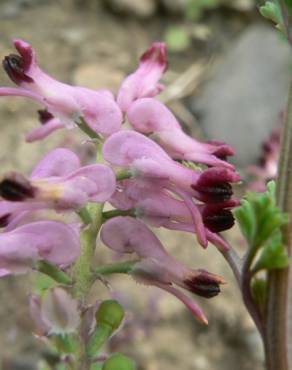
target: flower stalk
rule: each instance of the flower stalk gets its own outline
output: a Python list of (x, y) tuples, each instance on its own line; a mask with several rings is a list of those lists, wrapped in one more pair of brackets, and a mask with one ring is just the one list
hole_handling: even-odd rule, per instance
[[(268, 275), (268, 293), (267, 310), (266, 333), (266, 348), (267, 370), (292, 370), (292, 353), (291, 349), (292, 343), (292, 279), (291, 266), (287, 268), (278, 270), (271, 270)], [(277, 203), (282, 212), (292, 215), (292, 170), (291, 166), (292, 160), (292, 85), (291, 83), (288, 99), (286, 118), (282, 138), (281, 150), (278, 170), (277, 193)], [(292, 223), (290, 218), (289, 223), (282, 227), (283, 240), (287, 249), (289, 256), (291, 256), (292, 250)]]

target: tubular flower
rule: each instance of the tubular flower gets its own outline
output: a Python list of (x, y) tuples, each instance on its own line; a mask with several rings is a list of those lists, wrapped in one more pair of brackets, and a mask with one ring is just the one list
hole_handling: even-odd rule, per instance
[(79, 237), (75, 229), (61, 222), (53, 221), (38, 221), (33, 223), (27, 224), (8, 232), (4, 232), (0, 234), (0, 269), (8, 274), (19, 274), (24, 273), (30, 270), (34, 261), (39, 260), (44, 260), (61, 266), (68, 265), (76, 260), (80, 252)]
[(52, 151), (42, 159), (32, 172), (31, 178), (29, 179), (18, 173), (11, 173), (3, 177), (0, 183), (0, 195), (4, 199), (0, 204), (0, 220), (5, 224), (10, 215), (19, 212), (38, 209), (51, 208), (59, 210), (73, 209), (80, 208), (88, 202), (103, 202), (110, 198), (114, 192), (116, 185), (115, 176), (111, 168), (102, 164), (96, 164), (80, 167), (80, 163), (78, 157), (68, 149), (59, 148)]
[(150, 139), (136, 132), (127, 130), (116, 133), (107, 139), (103, 147), (103, 154), (105, 159), (113, 165), (129, 168), (132, 172), (133, 176), (166, 180), (182, 189), (190, 192), (195, 190), (196, 195), (204, 201), (213, 202), (224, 201), (231, 198), (232, 190), (230, 183), (239, 181), (240, 177), (237, 173), (232, 170), (226, 168), (218, 167), (211, 168), (204, 171), (194, 170), (186, 167), (172, 160), (162, 148)]
[(39, 120), (41, 124), (41, 126), (37, 127), (25, 135), (26, 142), (32, 142), (44, 139), (52, 133), (57, 130), (65, 127), (65, 124), (57, 118), (54, 117), (51, 113), (46, 110), (39, 110), (38, 112), (39, 116)]
[[(152, 226), (170, 228), (176, 227), (178, 230), (182, 224), (182, 231), (188, 224), (190, 227), (189, 231), (194, 232), (193, 221), (191, 211), (184, 201), (178, 198), (176, 194), (168, 190), (162, 186), (146, 180), (132, 179), (128, 179), (120, 182), (116, 191), (110, 200), (111, 204), (120, 209), (127, 210), (132, 209), (136, 216)], [(205, 228), (204, 232), (208, 241), (213, 242), (215, 238), (212, 238), (213, 233), (217, 233), (228, 229), (232, 227), (234, 223), (234, 218), (230, 209), (238, 205), (238, 201), (233, 198), (225, 202), (214, 204), (203, 204), (193, 203), (193, 207), (197, 208)], [(227, 249), (229, 248), (225, 240), (218, 235), (219, 243), (214, 244), (220, 248)]]
[[(5, 57), (3, 61), (3, 67), (12, 81), (18, 85), (18, 88), (6, 87), (0, 87), (0, 96), (21, 96), (30, 98), (45, 106), (49, 113), (63, 122), (54, 121), (54, 128), (63, 124), (72, 125), (82, 117), (92, 130), (103, 135), (107, 136), (119, 130), (122, 122), (122, 114), (111, 93), (105, 90), (93, 90), (82, 87), (71, 86), (60, 82), (54, 79), (41, 70), (37, 63), (35, 52), (31, 45), (20, 39), (15, 39), (14, 45), (19, 54), (11, 54)], [(43, 135), (45, 130), (44, 129), (37, 133)], [(53, 123), (51, 122), (49, 128), (52, 129)], [(36, 133), (31, 133), (34, 139)]]
[(164, 87), (158, 81), (166, 70), (167, 66), (166, 45), (161, 42), (154, 42), (151, 46), (141, 57), (138, 69), (127, 77), (125, 79), (122, 83), (117, 96), (117, 102), (122, 111), (126, 112), (132, 103), (137, 99), (145, 97), (151, 97), (156, 95), (162, 91)]
[(212, 166), (222, 166), (230, 169), (234, 169), (233, 165), (225, 161), (226, 157), (234, 154), (233, 149), (227, 144), (219, 142), (209, 142), (203, 143), (198, 141), (184, 133), (180, 125), (170, 110), (161, 102), (152, 98), (145, 98), (134, 101), (127, 112), (128, 119), (134, 129), (144, 134), (152, 134), (151, 136), (173, 159), (188, 160)]
[(175, 288), (174, 285), (206, 298), (210, 298), (216, 296), (220, 291), (220, 285), (225, 281), (220, 277), (203, 270), (194, 270), (189, 268), (176, 260), (168, 254), (158, 239), (142, 222), (130, 217), (116, 217), (106, 222), (103, 227), (101, 233), (101, 238), (108, 247), (120, 253), (135, 253), (140, 259), (133, 267), (130, 273), (136, 280), (146, 284), (153, 285), (170, 292), (187, 304), (196, 318), (201, 321), (206, 322), (206, 318), (200, 308), (189, 298)]

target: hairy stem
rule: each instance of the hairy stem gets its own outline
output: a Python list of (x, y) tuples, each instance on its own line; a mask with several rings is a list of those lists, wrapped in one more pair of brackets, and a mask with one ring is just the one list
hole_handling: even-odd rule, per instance
[[(268, 295), (266, 311), (267, 318), (266, 325), (266, 342), (267, 370), (292, 370), (292, 280), (291, 267), (279, 270), (271, 270), (268, 274)], [(291, 217), (292, 211), (292, 82), (291, 84), (289, 94), (286, 118), (282, 137), (280, 158), (278, 168), (277, 195), (277, 203), (282, 212), (288, 213)], [(290, 256), (292, 249), (292, 224), (290, 216), (289, 224), (284, 226), (282, 230), (284, 242)]]
[(126, 274), (130, 272), (135, 264), (139, 261), (137, 260), (130, 260), (132, 261), (127, 261), (100, 266), (94, 270), (95, 274), (100, 275), (106, 275), (116, 273), (124, 273)]

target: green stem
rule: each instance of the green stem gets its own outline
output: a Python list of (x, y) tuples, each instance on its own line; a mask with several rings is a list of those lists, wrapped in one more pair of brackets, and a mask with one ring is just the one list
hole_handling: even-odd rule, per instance
[(72, 279), (64, 272), (55, 266), (46, 261), (38, 261), (36, 264), (36, 269), (41, 272), (49, 276), (57, 282), (66, 285), (71, 285), (72, 283)]
[(111, 335), (113, 331), (112, 327), (106, 324), (99, 324), (96, 329), (89, 341), (87, 348), (87, 355), (91, 358), (97, 355), (99, 350), (102, 346), (108, 339)]
[(130, 216), (135, 217), (135, 210), (132, 209), (128, 210), (122, 210), (114, 209), (116, 210), (112, 210), (104, 212), (103, 212), (102, 216), (104, 220), (107, 220), (114, 217), (121, 216)]
[(117, 181), (130, 178), (132, 177), (132, 175), (131, 171), (130, 171), (126, 169), (123, 169), (119, 171), (116, 174), (116, 179)]
[(90, 224), (92, 221), (91, 216), (87, 208), (85, 207), (82, 208), (76, 212), (80, 218), (82, 222), (86, 225)]
[(100, 139), (100, 136), (94, 131), (90, 128), (86, 122), (83, 117), (77, 117), (79, 118), (75, 120), (76, 125), (87, 135), (91, 138), (94, 139)]
[(74, 288), (75, 296), (83, 302), (84, 302), (93, 282), (93, 278), (91, 266), (92, 261), (94, 256), (96, 244), (96, 239), (100, 228), (102, 224), (102, 216), (103, 204), (90, 204), (88, 207), (89, 214), (91, 214), (92, 221), (91, 225), (89, 225), (82, 231), (81, 236), (81, 253), (79, 258), (75, 264), (74, 269), (74, 273), (75, 283)]
[(127, 261), (116, 263), (100, 266), (97, 268), (95, 268), (94, 273), (100, 275), (106, 275), (116, 273), (121, 273), (126, 274), (130, 273), (133, 267), (139, 260), (133, 260), (131, 261)]
[[(266, 326), (266, 343), (267, 370), (292, 370), (292, 352), (291, 348), (292, 344), (292, 275), (290, 265), (288, 268), (268, 271), (268, 296), (266, 310), (267, 319)], [(281, 149), (278, 170), (277, 193), (277, 203), (282, 212), (292, 215), (292, 84), (291, 82), (289, 94), (286, 120), (282, 134)], [(283, 240), (287, 248), (288, 253), (291, 257), (292, 247), (292, 217), (290, 217), (289, 224), (282, 227)]]

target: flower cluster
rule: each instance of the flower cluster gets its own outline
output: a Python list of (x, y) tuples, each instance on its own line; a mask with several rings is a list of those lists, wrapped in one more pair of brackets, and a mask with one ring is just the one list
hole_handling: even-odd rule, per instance
[[(229, 250), (229, 245), (219, 233), (232, 227), (234, 222), (231, 209), (239, 204), (233, 196), (232, 184), (238, 182), (240, 178), (233, 165), (226, 161), (235, 152), (228, 144), (217, 141), (201, 142), (186, 135), (170, 110), (155, 97), (164, 87), (159, 81), (167, 66), (166, 49), (163, 43), (156, 42), (142, 55), (138, 68), (123, 81), (116, 97), (108, 90), (95, 90), (64, 84), (52, 78), (39, 67), (34, 49), (25, 41), (15, 40), (14, 45), (18, 53), (5, 56), (3, 63), (4, 69), (17, 87), (0, 87), (0, 96), (20, 96), (32, 99), (41, 105), (42, 109), (38, 111), (41, 125), (25, 135), (27, 142), (42, 140), (56, 130), (68, 127), (79, 127), (97, 142), (104, 162), (82, 166), (77, 155), (68, 149), (60, 148), (53, 150), (40, 161), (29, 177), (13, 172), (3, 175), (0, 180), (0, 223), (3, 230), (0, 236), (0, 275), (24, 273), (37, 267), (36, 261), (43, 261), (71, 274), (78, 284), (77, 264), (87, 255), (82, 249), (89, 239), (94, 245), (101, 225), (101, 239), (107, 247), (122, 254), (134, 253), (136, 257), (127, 272), (138, 281), (164, 289), (174, 295), (186, 305), (200, 321), (207, 323), (206, 317), (196, 303), (176, 287), (207, 298), (215, 296), (219, 293), (223, 278), (201, 269), (191, 269), (170, 256), (148, 226), (163, 227), (172, 230), (180, 230), (196, 234), (199, 244), (206, 249), (209, 241), (222, 250)], [(57, 288), (45, 298), (42, 311), (40, 298), (34, 296), (32, 303), (35, 312), (37, 307), (43, 326), (54, 327), (53, 302), (71, 302), (72, 297)], [(65, 312), (69, 305), (64, 303), (60, 314), (63, 328), (72, 327), (71, 321), (77, 322), (77, 306), (72, 303), (71, 314)], [(99, 204), (101, 210), (106, 201), (116, 210), (101, 212), (98, 225), (92, 211), (92, 205)], [(87, 221), (82, 223), (76, 215), (88, 215)], [(94, 266), (84, 266), (84, 262), (81, 267), (93, 272)], [(127, 129), (122, 126), (127, 120), (132, 129)], [(84, 235), (90, 235), (93, 239), (87, 238), (84, 244)]]

